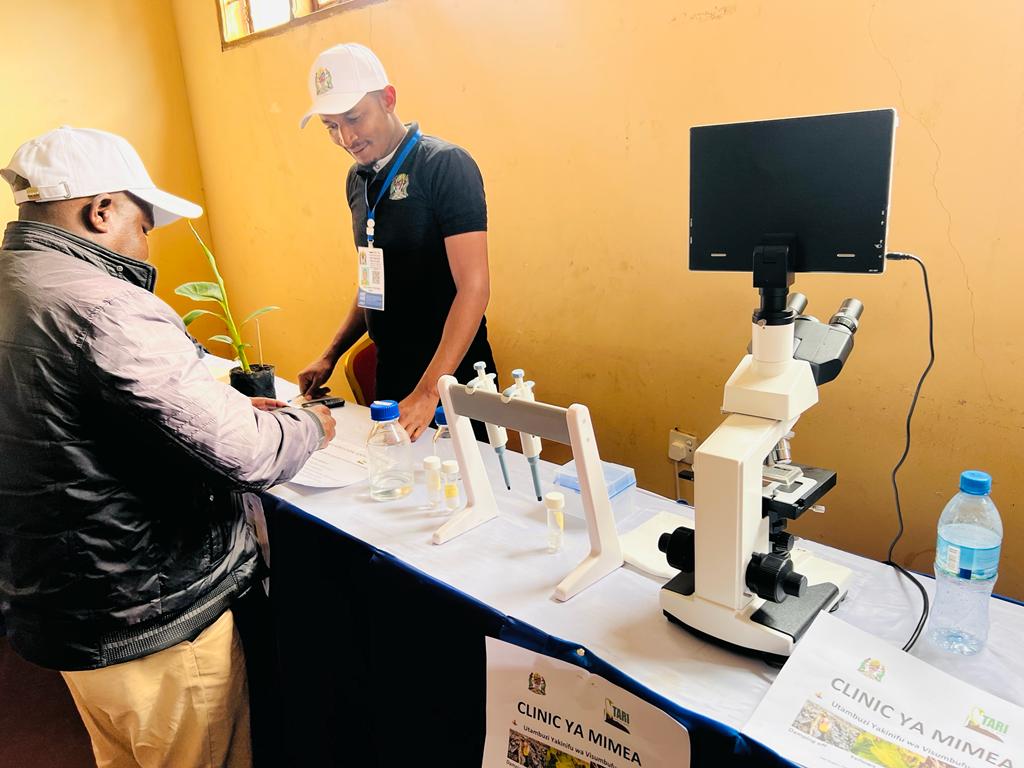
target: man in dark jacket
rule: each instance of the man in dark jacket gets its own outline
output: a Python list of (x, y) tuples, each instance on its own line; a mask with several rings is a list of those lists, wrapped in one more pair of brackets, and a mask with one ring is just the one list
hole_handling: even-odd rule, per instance
[(202, 215), (199, 207), (156, 188), (129, 142), (106, 132), (61, 127), (24, 144), (0, 173), (13, 187), (20, 218), (8, 224), (0, 251), (0, 564), (0, 608), (12, 647), (28, 660), (62, 672), (90, 734), (99, 765), (249, 765), (251, 761), (244, 658), (229, 606), (257, 582), (258, 548), (240, 505), (241, 494), (287, 480), (334, 435), (334, 423), (326, 409), (299, 410), (251, 400), (212, 378), (178, 316), (152, 293), (156, 270), (148, 264), (147, 232), (180, 217)]

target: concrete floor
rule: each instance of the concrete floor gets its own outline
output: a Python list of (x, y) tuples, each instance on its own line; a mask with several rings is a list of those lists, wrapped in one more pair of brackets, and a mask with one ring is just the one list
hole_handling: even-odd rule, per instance
[(7, 768), (94, 768), (95, 764), (86, 731), (82, 725), (69, 693), (59, 673), (41, 668), (24, 661), (12, 650), (5, 637), (0, 637), (0, 766)]

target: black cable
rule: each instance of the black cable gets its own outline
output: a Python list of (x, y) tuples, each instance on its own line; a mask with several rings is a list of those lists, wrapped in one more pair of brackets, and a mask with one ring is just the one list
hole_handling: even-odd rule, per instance
[(903, 647), (904, 652), (913, 648), (926, 624), (930, 609), (927, 592), (919, 580), (910, 572), (892, 559), (894, 549), (901, 538), (905, 530), (897, 480), (897, 473), (907, 459), (911, 444), (911, 422), (924, 381), (934, 364), (935, 360), (933, 309), (926, 267), (921, 259), (911, 254), (899, 253), (886, 254), (888, 260), (910, 260), (915, 262), (921, 267), (928, 313), (928, 335), (930, 359), (917, 384), (907, 416), (905, 435), (905, 447), (902, 455), (892, 471), (892, 480), (898, 523), (898, 532), (889, 546), (885, 564), (891, 566), (916, 585), (921, 594), (923, 606), (921, 616), (915, 629), (909, 640)]

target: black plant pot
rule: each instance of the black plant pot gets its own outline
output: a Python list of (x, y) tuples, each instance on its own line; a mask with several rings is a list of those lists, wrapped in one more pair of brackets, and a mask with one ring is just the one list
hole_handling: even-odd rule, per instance
[(275, 380), (275, 365), (252, 364), (250, 373), (245, 373), (240, 366), (230, 370), (230, 385), (238, 391), (250, 397), (264, 397), (276, 399)]

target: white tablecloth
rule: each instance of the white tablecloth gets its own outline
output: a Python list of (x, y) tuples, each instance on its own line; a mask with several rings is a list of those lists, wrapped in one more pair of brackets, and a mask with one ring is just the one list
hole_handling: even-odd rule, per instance
[[(760, 661), (735, 654), (693, 637), (663, 617), (657, 597), (662, 581), (625, 566), (564, 604), (550, 598), (554, 587), (588, 551), (584, 521), (566, 517), (565, 549), (556, 555), (546, 553), (546, 520), (542, 505), (536, 502), (525, 457), (507, 453), (513, 490), (506, 492), (493, 451), (484, 444), (484, 456), (501, 510), (501, 516), (443, 545), (433, 546), (429, 537), (444, 519), (424, 510), (425, 491), (421, 483), (410, 496), (397, 502), (377, 503), (369, 499), (367, 482), (337, 490), (313, 490), (285, 485), (273, 490), (277, 495), (315, 517), (393, 555), (466, 594), (550, 634), (580, 644), (652, 690), (685, 707), (738, 729), (743, 726), (772, 682), (777, 671)], [(807, 541), (801, 545), (854, 571), (848, 597), (834, 615), (900, 647), (909, 636), (921, 611), (918, 591), (886, 565)], [(992, 625), (988, 647), (974, 659), (939, 656), (922, 638), (914, 652), (964, 680), (1024, 706), (1024, 663), (1019, 650), (1024, 631), (1024, 607), (993, 599), (991, 606)], [(350, 404), (334, 411), (340, 433), (351, 439), (362, 439), (370, 429), (368, 409)], [(657, 495), (637, 490), (635, 510), (623, 529), (661, 509), (692, 515), (691, 511)], [(430, 454), (430, 431), (413, 446), (418, 456)], [(545, 464), (540, 475), (547, 491), (552, 489), (554, 466)]]

